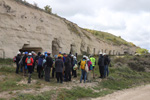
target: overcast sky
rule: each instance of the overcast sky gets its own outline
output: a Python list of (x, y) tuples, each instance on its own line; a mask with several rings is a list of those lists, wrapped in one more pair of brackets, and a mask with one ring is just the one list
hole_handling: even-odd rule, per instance
[(69, 20), (79, 25), (80, 27), (92, 29), (108, 32), (118, 36), (120, 36), (124, 39), (130, 42), (132, 42), (138, 46), (148, 49), (150, 52), (150, 0), (25, 0), (31, 3), (37, 3), (38, 6), (42, 8), (46, 5), (50, 5), (52, 9), (52, 12)]

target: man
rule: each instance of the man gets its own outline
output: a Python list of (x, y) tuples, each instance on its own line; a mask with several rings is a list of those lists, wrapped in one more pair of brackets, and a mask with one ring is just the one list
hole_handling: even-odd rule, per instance
[(45, 74), (45, 81), (50, 82), (50, 72), (53, 64), (53, 60), (50, 56), (50, 53), (47, 53), (48, 56), (46, 57), (46, 61)]
[(22, 61), (23, 61), (23, 76), (26, 76), (27, 66), (26, 62), (25, 62), (28, 55), (28, 52), (25, 52), (25, 56), (24, 54)]
[(83, 57), (83, 58), (79, 63), (79, 64), (81, 68), (81, 72), (80, 83), (82, 83), (82, 79), (84, 79), (84, 84), (86, 82), (87, 74), (86, 70), (85, 72), (85, 67), (87, 63), (85, 54)]
[(33, 66), (32, 68), (34, 69), (32, 69), (34, 73), (35, 65), (35, 60), (36, 54), (33, 50), (31, 53), (32, 53), (32, 57), (34, 61)]
[(58, 82), (63, 83), (63, 72), (64, 64), (62, 59), (61, 56), (58, 56), (58, 58), (55, 63), (55, 67), (56, 73), (57, 83), (60, 83)]
[(28, 57), (27, 57), (25, 62), (27, 63), (28, 73), (28, 83), (31, 83), (31, 75), (33, 70), (32, 66), (33, 68), (34, 59), (33, 61), (32, 55), (33, 54), (29, 53)]
[(16, 57), (16, 67), (17, 65), (16, 70), (16, 74), (20, 73), (19, 72), (19, 62), (21, 59), (21, 52), (19, 50)]
[(101, 52), (100, 53), (100, 54), (98, 62), (99, 67), (100, 77), (98, 78), (104, 78), (104, 58)]
[(37, 71), (38, 69), (38, 75), (39, 79), (44, 77), (42, 77), (43, 66), (42, 68), (43, 62), (43, 55), (41, 53), (40, 56), (38, 60)]
[(109, 75), (108, 65), (110, 64), (110, 59), (109, 59), (107, 54), (105, 54), (104, 57), (104, 78), (107, 78), (105, 77)]
[(95, 78), (94, 69), (96, 64), (96, 60), (93, 56), (92, 54), (90, 57), (90, 61), (92, 62), (93, 70), (93, 78)]
[(68, 56), (66, 55), (65, 61), (64, 66), (65, 64), (65, 75), (66, 81), (65, 79), (66, 82), (71, 81), (71, 56), (69, 54)]
[(38, 68), (37, 67), (38, 63), (38, 60), (41, 54), (41, 52), (38, 52), (38, 55), (35, 57), (34, 62), (36, 68), (37, 68), (37, 72), (38, 72)]

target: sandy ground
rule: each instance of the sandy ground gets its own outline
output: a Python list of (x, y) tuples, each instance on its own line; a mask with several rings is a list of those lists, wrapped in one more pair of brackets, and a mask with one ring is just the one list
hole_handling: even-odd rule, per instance
[(134, 88), (128, 89), (121, 91), (115, 92), (111, 94), (107, 95), (103, 97), (92, 99), (93, 100), (150, 100), (150, 85), (144, 85), (146, 86), (142, 86)]

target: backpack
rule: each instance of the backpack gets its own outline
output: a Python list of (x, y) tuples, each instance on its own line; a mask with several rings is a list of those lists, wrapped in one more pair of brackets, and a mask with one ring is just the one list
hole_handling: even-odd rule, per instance
[(31, 63), (31, 59), (29, 58), (28, 57), (27, 64), (30, 64)]
[(82, 59), (81, 64), (80, 66), (82, 67), (80, 68), (84, 70), (85, 69), (86, 61), (83, 61)]

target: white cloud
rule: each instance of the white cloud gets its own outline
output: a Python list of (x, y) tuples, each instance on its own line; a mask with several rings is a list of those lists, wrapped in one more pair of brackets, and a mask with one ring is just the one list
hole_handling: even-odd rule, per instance
[(118, 36), (120, 36), (126, 40), (134, 43), (139, 46), (150, 50), (150, 23), (150, 8), (149, 3), (150, 5), (150, 0), (114, 0), (116, 1), (110, 0), (61, 0), (44, 0), (44, 3), (43, 0), (26, 0), (31, 3), (35, 2), (42, 8), (46, 5), (50, 5), (52, 8), (53, 13), (56, 13), (61, 16), (77, 24), (82, 27), (99, 30), (109, 32)]

